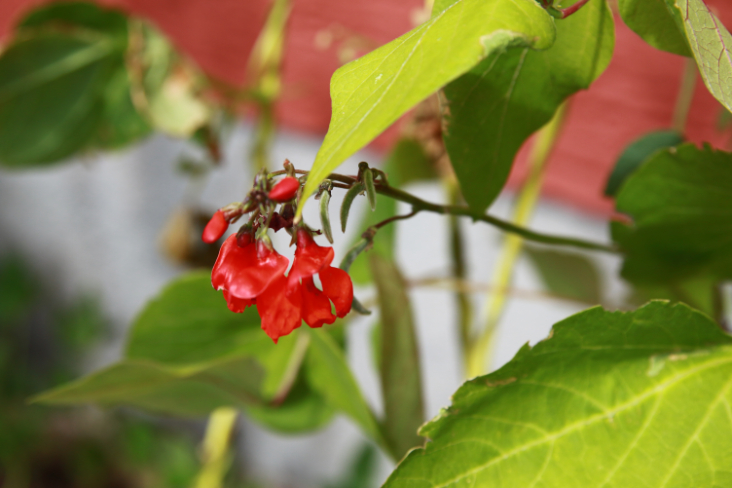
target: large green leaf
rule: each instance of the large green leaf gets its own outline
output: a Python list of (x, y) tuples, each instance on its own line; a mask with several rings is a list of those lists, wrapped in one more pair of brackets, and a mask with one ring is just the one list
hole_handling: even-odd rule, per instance
[(465, 200), (476, 214), (482, 214), (498, 195), (505, 184), (517, 152), (528, 137), (549, 121), (563, 101), (578, 90), (587, 88), (606, 68), (611, 58), (614, 44), (614, 30), (612, 13), (604, 0), (592, 0), (575, 14), (565, 20), (557, 21), (555, 44), (545, 51), (535, 51), (526, 46), (514, 47), (505, 44), (494, 50), (475, 67), (444, 88), (444, 140)]
[(511, 361), (497, 372), (467, 382), (454, 395), (452, 405), (422, 429), (420, 433), (430, 439), (425, 448), (412, 451), (386, 482), (385, 487), (434, 488), (452, 486), (499, 487), (631, 487), (640, 486), (674, 488), (732, 486), (732, 412), (732, 339), (707, 317), (683, 305), (653, 302), (634, 312), (608, 312), (597, 307), (571, 317), (555, 325), (551, 337), (532, 348), (525, 345)]
[(343, 353), (333, 338), (322, 330), (310, 331), (311, 343), (306, 360), (308, 380), (314, 389), (324, 396), (328, 404), (349, 416), (363, 431), (366, 435), (375, 440), (383, 446), (383, 440), (373, 413), (367, 404), (353, 376)]
[(473, 67), (481, 60), (495, 51), (509, 45), (529, 46), (535, 49), (546, 49), (553, 44), (555, 31), (553, 20), (534, 0), (459, 0), (425, 23), (384, 46), (344, 66), (335, 72), (331, 81), (332, 115), (328, 132), (318, 153), (304, 191), (302, 202), (315, 191), (322, 180), (343, 161), (369, 142), (418, 102)]
[(112, 61), (119, 46), (105, 37), (77, 37), (54, 33), (39, 35), (13, 44), (0, 56), (0, 164), (11, 167), (22, 167), (30, 165), (51, 163), (69, 156), (81, 149), (94, 137), (102, 115), (101, 96), (112, 69)]
[(220, 293), (212, 289), (209, 272), (193, 272), (173, 282), (145, 307), (132, 329), (125, 359), (110, 367), (40, 396), (37, 401), (65, 404), (92, 402), (102, 405), (132, 405), (158, 412), (180, 415), (203, 415), (218, 407), (229, 406), (245, 409), (255, 418), (269, 427), (287, 431), (310, 430), (321, 426), (332, 417), (333, 411), (325, 402), (323, 396), (313, 391), (303, 372), (296, 380), (292, 389), (281, 404), (273, 401), (284, 380), (298, 337), (296, 333), (282, 338), (276, 346), (260, 329), (260, 321), (255, 308), (249, 308), (242, 314), (234, 314), (228, 310)]
[(422, 386), (418, 347), (412, 310), (404, 279), (393, 261), (375, 254), (368, 257), (377, 290), (380, 312), (380, 341), (379, 366), (384, 404), (385, 417), (382, 424), (384, 435), (396, 458), (401, 458), (409, 449), (421, 445), (423, 440), (417, 435), (417, 431), (424, 421), (424, 412)]
[(700, 149), (690, 143), (655, 153), (646, 163), (628, 178), (617, 196), (616, 205), (617, 210), (630, 216), (634, 223), (630, 226), (615, 222), (612, 226), (613, 238), (627, 255), (622, 272), (623, 276), (636, 283), (662, 283), (668, 280), (687, 278), (701, 274), (709, 274), (720, 279), (732, 278), (732, 154), (707, 147)]
[(653, 47), (673, 53), (685, 56), (691, 56), (691, 52), (681, 27), (682, 21), (680, 11), (668, 8), (664, 0), (618, 0), (618, 9), (621, 16), (626, 25)]
[(724, 105), (727, 110), (732, 110), (732, 54), (732, 36), (722, 23), (709, 9), (702, 0), (665, 0), (670, 9), (675, 12), (678, 21), (682, 22), (684, 32), (705, 84), (711, 93)]

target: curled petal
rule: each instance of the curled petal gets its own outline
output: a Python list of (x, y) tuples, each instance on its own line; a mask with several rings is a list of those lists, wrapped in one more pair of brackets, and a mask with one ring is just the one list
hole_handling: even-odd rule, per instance
[(255, 305), (257, 299), (241, 299), (233, 296), (225, 290), (223, 290), (223, 295), (227, 303), (229, 310), (235, 313), (241, 313), (250, 306)]
[(228, 228), (229, 224), (221, 210), (217, 210), (214, 214), (205, 227), (202, 236), (203, 242), (210, 244), (221, 238)]
[(327, 267), (319, 272), (319, 274), (324, 294), (332, 301), (335, 307), (337, 316), (341, 318), (348, 314), (351, 309), (353, 298), (353, 285), (350, 277), (348, 273), (338, 268), (332, 267)]
[(291, 284), (298, 283), (301, 279), (312, 276), (330, 265), (334, 256), (334, 252), (332, 247), (321, 247), (315, 242), (307, 231), (299, 229), (297, 235), (297, 247), (292, 268), (289, 274), (289, 280)]
[(312, 277), (307, 277), (302, 280), (301, 292), (302, 294), (302, 319), (312, 328), (322, 327), (323, 324), (332, 324), (336, 318), (331, 311), (331, 303), (327, 296), (315, 286)]
[(264, 291), (272, 281), (283, 274), (290, 262), (287, 258), (270, 249), (260, 242), (245, 242), (243, 246), (238, 245), (236, 235), (232, 235), (223, 243), (212, 271), (212, 286), (218, 290), (225, 290), (232, 296), (242, 299), (254, 298)]
[(282, 274), (256, 298), (256, 304), (261, 320), (261, 327), (276, 344), (279, 337), (287, 335), (301, 325), (302, 296), (299, 289), (289, 293), (287, 278)]

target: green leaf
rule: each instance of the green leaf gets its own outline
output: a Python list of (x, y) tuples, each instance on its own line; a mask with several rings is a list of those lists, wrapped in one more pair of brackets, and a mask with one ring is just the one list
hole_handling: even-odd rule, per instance
[(8, 167), (22, 167), (56, 162), (77, 152), (89, 143), (95, 135), (103, 111), (101, 97), (112, 70), (114, 57), (120, 47), (105, 37), (77, 37), (52, 33), (37, 36), (10, 45), (0, 58), (0, 128), (0, 163)]
[(328, 404), (349, 416), (363, 431), (366, 435), (383, 445), (381, 434), (373, 414), (366, 402), (352, 374), (341, 349), (330, 335), (321, 330), (310, 330), (311, 343), (306, 360), (308, 380), (312, 387), (325, 398)]
[(700, 149), (691, 144), (684, 145), (655, 153), (647, 162), (628, 178), (617, 196), (616, 205), (617, 211), (629, 215), (633, 220), (632, 227), (616, 222), (611, 225), (613, 240), (618, 243), (626, 255), (621, 275), (633, 282), (641, 284), (662, 283), (669, 280), (686, 279), (703, 273), (722, 279), (732, 278), (732, 155), (709, 147)]
[(594, 262), (584, 255), (563, 251), (546, 250), (534, 247), (525, 247), (524, 251), (537, 270), (547, 290), (557, 295), (590, 304), (598, 304), (602, 302), (600, 274)]
[(227, 309), (223, 297), (210, 285), (210, 272), (192, 272), (173, 282), (145, 307), (132, 329), (126, 358), (119, 363), (62, 387), (43, 394), (36, 399), (43, 403), (70, 404), (92, 402), (103, 406), (129, 405), (167, 414), (190, 416), (203, 415), (218, 407), (229, 406), (245, 409), (250, 415), (270, 428), (291, 432), (316, 429), (332, 419), (333, 411), (321, 395), (313, 391), (302, 372), (297, 378), (292, 389), (281, 404), (271, 402), (286, 374), (297, 340), (296, 334), (283, 337), (276, 346), (260, 329), (260, 321), (255, 308), (251, 307), (241, 314), (234, 314)]
[(409, 449), (421, 445), (423, 441), (417, 434), (417, 430), (424, 421), (424, 408), (418, 347), (412, 310), (404, 279), (394, 263), (375, 254), (369, 256), (370, 266), (377, 290), (380, 312), (380, 342), (379, 366), (385, 414), (382, 426), (385, 438), (396, 458), (400, 459)]
[(722, 23), (709, 9), (702, 0), (666, 0), (667, 4), (674, 14), (683, 24), (684, 32), (705, 84), (714, 97), (722, 103), (727, 110), (732, 110), (732, 84), (730, 80), (732, 76), (732, 36)]
[(682, 23), (680, 12), (676, 9), (668, 8), (663, 0), (618, 0), (618, 9), (621, 16), (626, 25), (650, 45), (658, 49), (685, 56), (692, 56), (691, 52), (681, 27)]
[(556, 21), (556, 43), (545, 51), (535, 51), (526, 45), (503, 44), (490, 52), (478, 65), (445, 87), (443, 109), (445, 144), (466, 202), (476, 214), (483, 214), (504, 187), (518, 150), (530, 135), (548, 122), (565, 99), (577, 91), (587, 88), (606, 68), (611, 58), (614, 44), (614, 30), (612, 13), (604, 0), (592, 0), (575, 14), (564, 20)]
[(252, 306), (239, 315), (229, 311), (220, 293), (212, 288), (210, 271), (196, 271), (185, 275), (170, 284), (142, 310), (130, 332), (126, 354), (128, 358), (154, 361), (158, 363), (174, 366), (185, 366), (245, 354), (250, 354), (261, 349), (275, 349), (266, 347), (271, 341), (260, 329), (260, 322), (256, 309)]
[(659, 150), (675, 146), (683, 142), (683, 137), (677, 131), (670, 130), (652, 132), (644, 135), (628, 145), (621, 155), (616, 163), (607, 183), (604, 193), (607, 197), (616, 195), (622, 184), (626, 179), (632, 173), (647, 159), (654, 153)]
[(108, 34), (115, 37), (117, 41), (126, 47), (127, 37), (127, 18), (121, 11), (103, 8), (90, 2), (56, 2), (33, 10), (29, 15), (22, 20), (18, 27), (21, 33), (30, 29), (51, 28), (65, 30), (82, 28)]
[(683, 305), (653, 302), (634, 312), (608, 312), (597, 307), (578, 314), (555, 325), (549, 338), (532, 347), (524, 346), (510, 362), (496, 372), (465, 383), (453, 397), (452, 405), (423, 428), (420, 433), (430, 439), (425, 448), (412, 451), (386, 482), (385, 488), (467, 486), (626, 487), (638, 485), (670, 488), (696, 486), (720, 487), (732, 485), (732, 472), (729, 465), (732, 422), (729, 405), (732, 400), (732, 339), (707, 317)]
[(315, 191), (322, 180), (347, 158), (372, 140), (414, 105), (474, 66), (482, 59), (509, 44), (529, 46), (535, 49), (547, 49), (554, 41), (554, 21), (534, 0), (458, 0), (451, 6), (425, 23), (395, 40), (344, 66), (335, 72), (331, 81), (332, 116), (328, 132), (318, 153), (304, 190), (302, 202)]

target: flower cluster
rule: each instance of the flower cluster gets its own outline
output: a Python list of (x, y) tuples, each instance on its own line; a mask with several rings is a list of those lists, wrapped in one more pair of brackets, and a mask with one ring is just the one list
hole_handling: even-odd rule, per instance
[[(221, 248), (212, 272), (212, 284), (215, 289), (221, 290), (231, 311), (240, 313), (250, 306), (255, 305), (261, 318), (262, 328), (276, 343), (279, 337), (289, 334), (304, 321), (311, 327), (320, 327), (324, 324), (331, 324), (339, 317), (343, 317), (350, 312), (353, 299), (353, 286), (349, 275), (345, 271), (331, 266), (334, 256), (332, 247), (319, 246), (314, 240), (310, 231), (303, 225), (294, 228), (291, 220), (278, 215), (278, 222), (287, 221), (286, 228), (295, 235), (297, 247), (292, 267), (286, 275), (290, 260), (276, 252), (266, 234), (267, 226), (276, 230), (283, 224), (271, 225), (274, 208), (269, 211), (270, 217), (262, 223), (253, 216), (254, 225), (250, 224), (244, 225), (238, 233), (227, 238)], [(266, 196), (270, 203), (284, 203), (293, 199), (300, 185), (296, 178), (288, 177), (277, 183)], [(226, 213), (220, 210), (214, 215), (204, 231), (203, 240), (212, 243), (222, 237), (229, 225)], [(315, 275), (319, 276), (322, 290), (317, 287), (314, 279)]]

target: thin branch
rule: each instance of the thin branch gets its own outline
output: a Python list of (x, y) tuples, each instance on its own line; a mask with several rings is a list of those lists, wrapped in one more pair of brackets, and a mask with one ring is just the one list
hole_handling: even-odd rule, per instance
[(590, 0), (581, 0), (571, 6), (566, 8), (555, 8), (559, 11), (561, 19), (564, 19), (575, 13)]

